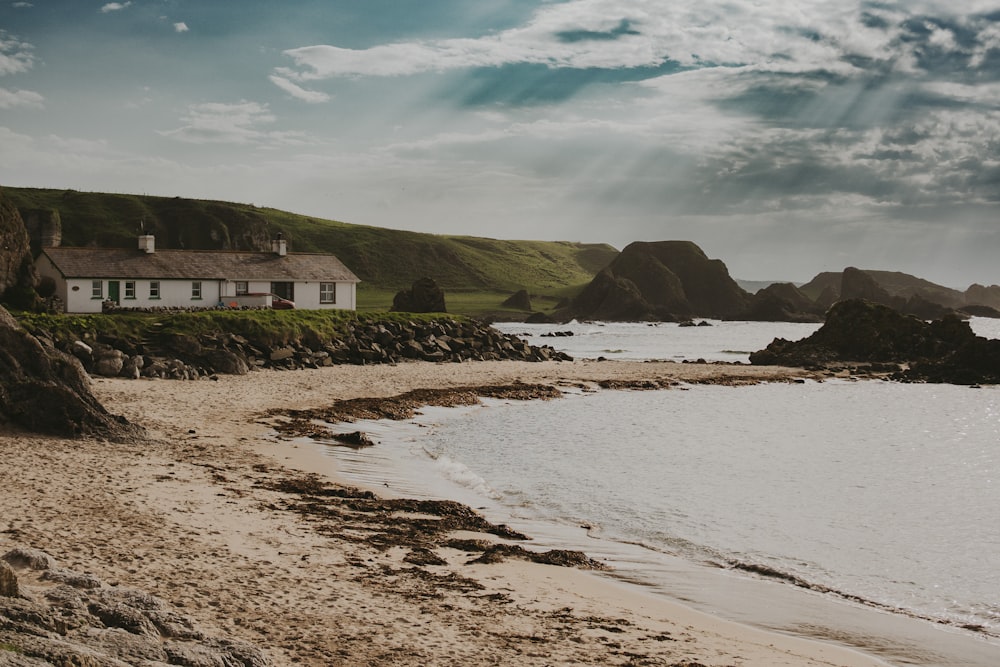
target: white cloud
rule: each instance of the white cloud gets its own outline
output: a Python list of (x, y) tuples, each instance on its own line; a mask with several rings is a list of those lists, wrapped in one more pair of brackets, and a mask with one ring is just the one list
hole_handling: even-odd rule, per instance
[[(365, 49), (350, 49), (329, 45), (313, 45), (286, 51), (300, 71), (281, 73), (287, 78), (306, 80), (344, 76), (395, 76), (470, 67), (494, 67), (513, 63), (582, 68), (617, 68), (655, 66), (669, 59), (689, 67), (712, 65), (746, 65), (782, 61), (783, 68), (829, 66), (840, 56), (837, 40), (849, 41), (868, 52), (886, 50), (890, 37), (880, 31), (866, 29), (857, 23), (857, 10), (831, 10), (828, 2), (783, 0), (767, 3), (738, 0), (723, 3), (690, 0), (668, 3), (651, 3), (646, 0), (575, 0), (541, 7), (526, 25), (474, 39), (453, 39), (380, 45)], [(831, 39), (817, 40), (812, 37), (818, 27)]]
[(185, 22), (176, 22), (172, 25), (176, 33), (184, 33), (189, 31), (189, 28)]
[(269, 78), (271, 82), (289, 94), (296, 98), (309, 103), (320, 103), (328, 101), (331, 99), (329, 95), (325, 93), (305, 89), (297, 85), (286, 78), (276, 75), (271, 75)]
[(0, 29), (0, 76), (26, 72), (31, 69), (34, 63), (33, 49), (32, 45), (17, 38)]
[(247, 101), (242, 101), (234, 104), (220, 103), (204, 103), (190, 106), (182, 121), (186, 124), (177, 129), (157, 132), (163, 136), (187, 143), (200, 144), (223, 144), (254, 145), (262, 147), (306, 144), (308, 139), (300, 132), (266, 131), (258, 128), (275, 122), (276, 118), (269, 110), (268, 105)]
[(123, 10), (129, 7), (133, 3), (130, 1), (126, 1), (128, 2), (122, 3), (114, 2), (108, 3), (102, 6), (100, 11), (103, 13), (108, 13)]
[(14, 91), (0, 87), (0, 109), (10, 109), (19, 107), (36, 108), (43, 108), (44, 97), (40, 94), (32, 91), (20, 90)]
[(15, 9), (26, 8), (30, 8), (34, 6), (31, 2), (14, 2), (10, 5)]
[[(957, 15), (953, 3), (930, 2), (902, 5), (865, 6), (861, 3), (820, 0), (677, 0), (665, 4), (646, 0), (573, 0), (542, 5), (524, 25), (479, 37), (390, 43), (359, 50), (325, 44), (309, 45), (283, 52), (294, 61), (294, 67), (275, 70), (283, 78), (299, 82), (338, 77), (373, 76), (406, 76), (418, 73), (532, 63), (555, 68), (616, 68), (655, 67), (669, 60), (688, 68), (747, 66), (785, 72), (822, 70), (846, 74), (859, 71), (845, 56), (899, 63), (897, 71), (908, 72), (916, 44), (902, 33), (904, 20), (922, 13), (954, 19), (961, 26), (990, 30), (968, 5), (987, 7), (989, 2), (966, 2)], [(930, 43), (944, 50), (958, 50), (955, 33), (928, 21)], [(862, 20), (862, 12), (880, 17), (883, 27)]]

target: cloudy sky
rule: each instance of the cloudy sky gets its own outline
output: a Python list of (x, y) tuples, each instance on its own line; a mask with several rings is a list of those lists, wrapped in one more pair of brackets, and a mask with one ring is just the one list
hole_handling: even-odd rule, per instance
[(1000, 0), (919, 0), (872, 2), (845, 0), (184, 0), (0, 0), (0, 184), (222, 199), (380, 227), (508, 238), (608, 242), (620, 248), (634, 240), (687, 239), (726, 262), (735, 278), (801, 280), (847, 266), (905, 271), (954, 287), (1000, 283)]

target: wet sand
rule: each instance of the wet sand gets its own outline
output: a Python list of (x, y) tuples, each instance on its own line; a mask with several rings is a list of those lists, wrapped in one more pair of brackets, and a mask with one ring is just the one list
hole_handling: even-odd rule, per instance
[(440, 508), (465, 516), (452, 505), (416, 506), (343, 491), (330, 466), (314, 449), (296, 448), (275, 430), (275, 410), (327, 408), (337, 400), (391, 397), (413, 390), (529, 384), (563, 388), (611, 381), (622, 386), (657, 386), (675, 381), (737, 383), (790, 380), (808, 375), (800, 370), (744, 366), (580, 361), (538, 364), (513, 362), (347, 367), (288, 372), (266, 371), (195, 382), (96, 380), (93, 389), (107, 408), (147, 427), (151, 440), (141, 445), (44, 438), (7, 431), (1, 434), (6, 463), (0, 469), (0, 551), (19, 544), (46, 550), (68, 568), (153, 593), (194, 617), (206, 629), (257, 643), (277, 665), (527, 665), (578, 664), (858, 666), (882, 664), (876, 658), (829, 643), (796, 638), (714, 618), (580, 568), (532, 563), (513, 555), (478, 564), (488, 543), (507, 542), (486, 527), (459, 522), (442, 531)]

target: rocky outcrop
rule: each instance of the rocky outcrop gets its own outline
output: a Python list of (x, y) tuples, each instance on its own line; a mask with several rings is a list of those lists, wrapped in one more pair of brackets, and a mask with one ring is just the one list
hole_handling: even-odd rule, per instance
[(861, 299), (873, 303), (885, 305), (891, 307), (897, 307), (902, 305), (904, 301), (902, 298), (895, 298), (879, 285), (877, 281), (867, 272), (853, 267), (847, 267), (842, 273), (840, 295), (841, 300)]
[(32, 565), (22, 555), (35, 550), (16, 548), (6, 553), (0, 561), (0, 571), (14, 578), (15, 592), (11, 595), (0, 595), (0, 664), (28, 667), (50, 665), (108, 666), (115, 665), (180, 665), (191, 667), (214, 665), (230, 667), (266, 667), (272, 663), (259, 648), (241, 640), (211, 636), (192, 619), (169, 606), (165, 601), (144, 592), (104, 583), (95, 576), (57, 568), (47, 553), (44, 563)]
[(444, 292), (432, 278), (422, 278), (412, 284), (411, 289), (398, 292), (393, 299), (392, 312), (431, 313), (447, 313)]
[(923, 319), (939, 319), (954, 312), (967, 316), (974, 315), (995, 318), (1000, 312), (1000, 286), (985, 287), (981, 285), (973, 285), (964, 293), (900, 272), (865, 270), (849, 267), (842, 272), (826, 272), (818, 274), (814, 279), (800, 288), (801, 293), (812, 299), (822, 308), (827, 308), (839, 300), (864, 299), (874, 303), (879, 303)]
[(526, 311), (532, 311), (532, 306), (530, 296), (527, 290), (522, 289), (514, 293), (501, 304), (505, 307)]
[(749, 303), (749, 296), (730, 276), (722, 261), (709, 259), (697, 245), (688, 241), (633, 242), (581, 292), (563, 314), (565, 318), (594, 319), (618, 321), (641, 320), (678, 321), (695, 317), (730, 318), (744, 311)]
[(253, 370), (266, 368), (284, 370), (351, 364), (396, 363), (406, 361), (456, 362), (490, 360), (516, 360), (525, 361), (572, 360), (569, 356), (548, 346), (533, 346), (514, 335), (502, 333), (482, 323), (442, 318), (429, 321), (399, 322), (391, 319), (351, 324), (344, 336), (321, 341), (285, 343), (277, 345), (264, 344), (234, 333), (217, 333), (194, 335), (164, 333), (140, 342), (104, 336), (92, 343), (72, 338), (49, 343), (77, 359), (88, 373), (104, 377), (153, 378), (194, 380), (224, 374), (245, 374)]
[(1000, 285), (985, 286), (978, 284), (973, 284), (968, 288), (964, 294), (964, 298), (966, 306), (986, 306), (996, 310), (1000, 310)]
[(752, 321), (815, 322), (822, 322), (825, 309), (810, 299), (791, 283), (776, 283), (758, 291), (751, 299), (749, 308), (738, 319)]
[(33, 287), (36, 280), (36, 275), (33, 266), (29, 237), (20, 214), (16, 207), (6, 199), (0, 189), (0, 297), (6, 302), (21, 308), (31, 307), (35, 298)]
[(57, 349), (49, 341), (47, 345), (24, 330), (6, 310), (0, 307), (0, 422), (11, 422), (30, 431), (67, 437), (92, 436), (123, 440), (139, 436), (142, 430), (123, 418), (112, 415), (100, 404), (90, 391), (90, 381), (83, 367), (76, 358)]
[(967, 322), (954, 315), (930, 322), (905, 314), (883, 305), (857, 299), (837, 302), (828, 312), (825, 324), (811, 336), (799, 341), (776, 339), (763, 350), (750, 354), (751, 364), (800, 366), (810, 368), (827, 367), (860, 362), (877, 364), (876, 370), (895, 369), (894, 378), (902, 380), (963, 384), (1000, 383), (1000, 340), (988, 340), (975, 335)]

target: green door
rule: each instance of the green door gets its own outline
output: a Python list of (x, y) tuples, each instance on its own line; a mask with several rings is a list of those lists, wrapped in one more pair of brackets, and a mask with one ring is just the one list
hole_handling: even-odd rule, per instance
[(116, 304), (120, 304), (120, 281), (109, 281), (108, 286), (108, 299)]

